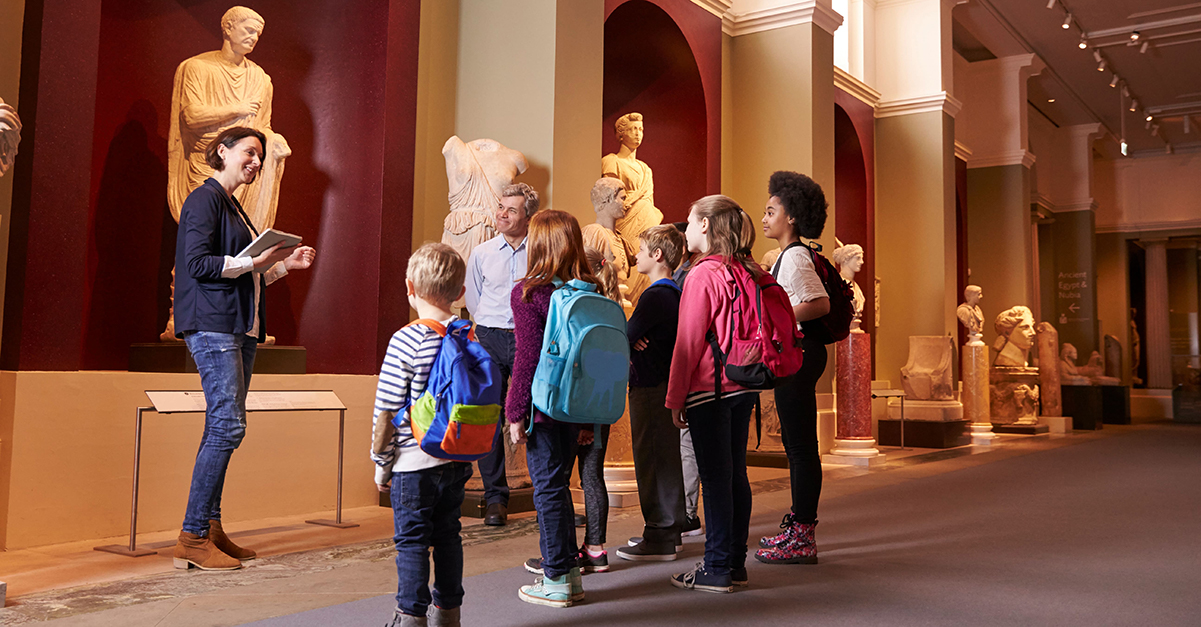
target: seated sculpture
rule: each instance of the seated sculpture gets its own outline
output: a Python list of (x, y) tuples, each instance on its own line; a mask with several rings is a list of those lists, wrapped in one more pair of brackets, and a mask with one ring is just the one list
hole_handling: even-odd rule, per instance
[(903, 386), (907, 400), (954, 400), (954, 391), (952, 375), (953, 351), (952, 339), (948, 336), (910, 336), (910, 348), (908, 362), (901, 370)]

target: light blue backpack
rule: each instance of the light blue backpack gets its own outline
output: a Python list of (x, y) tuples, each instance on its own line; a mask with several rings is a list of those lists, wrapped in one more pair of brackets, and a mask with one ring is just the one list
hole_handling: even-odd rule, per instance
[(595, 284), (572, 279), (558, 288), (552, 294), (540, 358), (532, 383), (532, 403), (535, 408), (556, 420), (575, 423), (613, 424), (624, 414), (629, 371), (629, 349), (625, 314), (619, 304), (597, 293)]

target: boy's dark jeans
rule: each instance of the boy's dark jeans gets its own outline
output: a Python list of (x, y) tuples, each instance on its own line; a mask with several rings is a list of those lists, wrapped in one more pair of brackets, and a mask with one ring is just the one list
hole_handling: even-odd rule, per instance
[(745, 566), (752, 501), (752, 496), (747, 473), (746, 461), (749, 419), (757, 394), (749, 393), (713, 400), (686, 410), (685, 415), (692, 436), (705, 502), (704, 508), (706, 535), (704, 566), (709, 572), (721, 576), (728, 575), (731, 569)]
[[(451, 462), (431, 468), (415, 471), (393, 473), (390, 493), (394, 516), (396, 533), (394, 537), (398, 578), (397, 607), (404, 614), (425, 617), (431, 601), (442, 609), (453, 609), (462, 606), (463, 553), (460, 534), (460, 510), (464, 497), (465, 484), (472, 474), (472, 464), (465, 462)], [(430, 576), (430, 551), (432, 547), (434, 564), (434, 589), (432, 597), (428, 584)]]

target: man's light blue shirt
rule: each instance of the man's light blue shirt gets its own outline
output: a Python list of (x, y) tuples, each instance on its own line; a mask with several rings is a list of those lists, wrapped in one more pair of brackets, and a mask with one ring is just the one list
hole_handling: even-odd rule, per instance
[(511, 293), (514, 285), (526, 276), (528, 255), (525, 238), (514, 250), (502, 234), (473, 248), (467, 266), (466, 289), (466, 305), (477, 325), (496, 328), (511, 329), (515, 327), (511, 306)]

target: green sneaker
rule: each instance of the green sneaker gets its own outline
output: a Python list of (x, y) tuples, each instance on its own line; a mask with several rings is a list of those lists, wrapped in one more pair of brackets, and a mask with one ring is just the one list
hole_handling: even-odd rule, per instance
[(585, 598), (584, 590), (582, 584), (582, 570), (578, 567), (573, 567), (568, 575), (571, 586), (571, 601), (574, 603), (583, 601)]
[(534, 584), (521, 587), (519, 591), (519, 599), (528, 603), (564, 608), (572, 606), (572, 587), (570, 573), (556, 578), (543, 577), (536, 579)]

